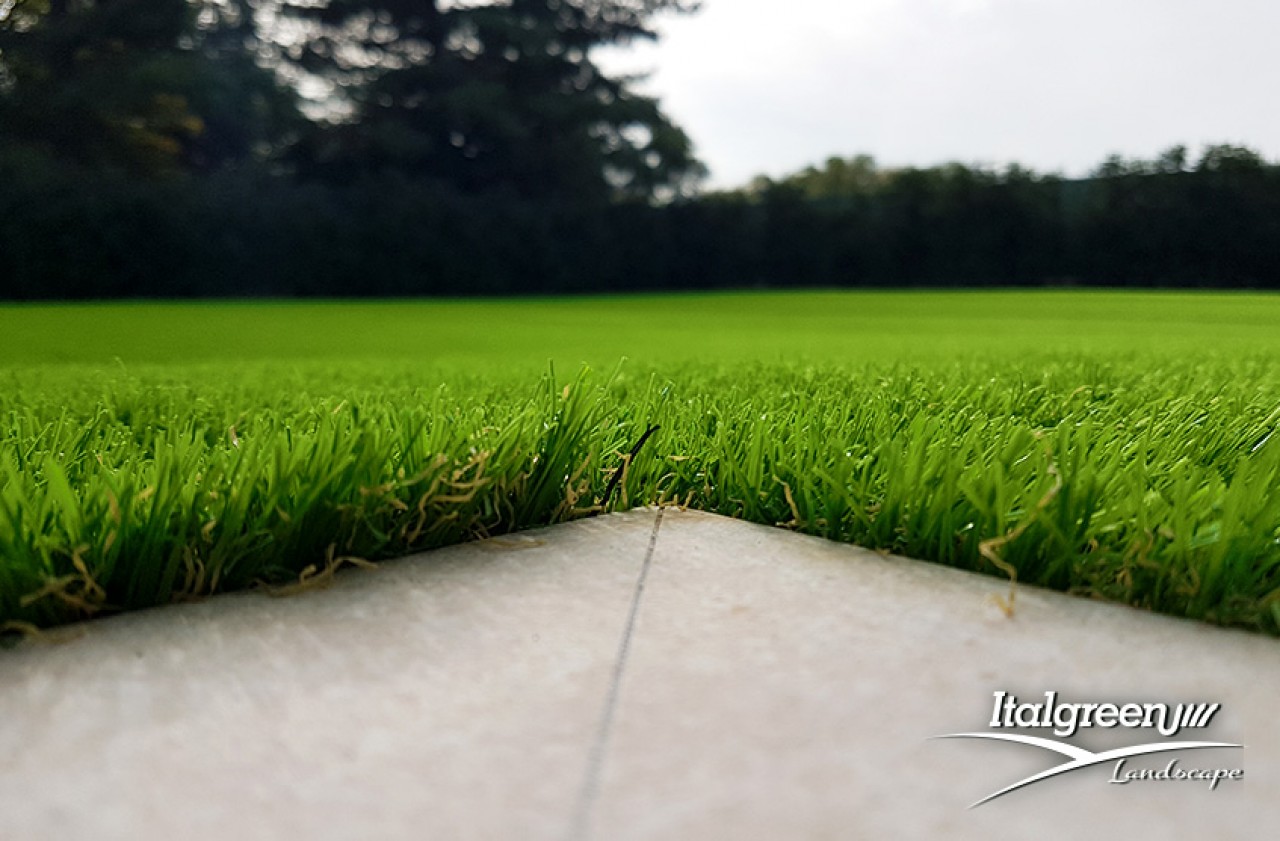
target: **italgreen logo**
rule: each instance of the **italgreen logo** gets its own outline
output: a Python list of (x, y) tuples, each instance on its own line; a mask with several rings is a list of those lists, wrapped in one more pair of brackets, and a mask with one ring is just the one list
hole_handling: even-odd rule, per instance
[[(1020, 789), (1073, 771), (1114, 762), (1108, 783), (1123, 785), (1144, 781), (1167, 782), (1198, 782), (1215, 791), (1222, 782), (1243, 780), (1244, 772), (1241, 767), (1181, 768), (1181, 758), (1174, 758), (1161, 768), (1125, 768), (1128, 762), (1138, 757), (1174, 752), (1213, 749), (1244, 749), (1242, 744), (1215, 741), (1181, 740), (1149, 742), (1095, 753), (1062, 740), (1076, 735), (1084, 728), (1152, 730), (1169, 739), (1188, 729), (1207, 729), (1222, 706), (1217, 703), (1107, 703), (1062, 701), (1056, 691), (1045, 692), (1042, 700), (1021, 703), (1016, 695), (1003, 691), (996, 691), (988, 731), (944, 734), (933, 739), (977, 739), (1007, 742), (1044, 749), (1066, 757), (1066, 761), (1007, 786), (971, 804), (973, 808)], [(1037, 730), (1046, 730), (1059, 739), (1033, 733)], [(1006, 729), (1032, 732), (1001, 732)]]

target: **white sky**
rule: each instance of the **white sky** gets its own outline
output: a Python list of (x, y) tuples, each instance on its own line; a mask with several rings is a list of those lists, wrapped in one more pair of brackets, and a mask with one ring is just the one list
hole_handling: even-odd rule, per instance
[(927, 165), (951, 160), (997, 164), (1017, 161), (1041, 170), (1083, 174), (1112, 152), (1147, 158), (1178, 142), (1197, 150), (1204, 142), (1244, 142), (1273, 160), (1280, 157), (1280, 3), (1275, 0), (707, 0), (699, 15), (663, 18), (661, 42), (595, 56), (609, 71), (653, 71), (641, 89), (659, 96), (669, 114), (691, 134), (700, 156), (712, 170), (711, 186), (737, 186), (759, 173), (782, 175), (834, 155), (870, 154), (886, 165)]

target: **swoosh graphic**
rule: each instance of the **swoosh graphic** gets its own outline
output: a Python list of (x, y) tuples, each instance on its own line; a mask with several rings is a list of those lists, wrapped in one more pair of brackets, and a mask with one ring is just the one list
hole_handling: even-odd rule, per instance
[(999, 733), (957, 733), (930, 737), (935, 739), (954, 738), (970, 738), (1014, 742), (1042, 748), (1070, 757), (1071, 761), (1058, 765), (1014, 783), (970, 805), (973, 808), (1025, 786), (1065, 773), (1109, 761), (1176, 750), (1216, 748), (1245, 748), (1242, 744), (1194, 741), (1153, 743), (1137, 745), (1096, 753), (1065, 743), (1041, 737)]

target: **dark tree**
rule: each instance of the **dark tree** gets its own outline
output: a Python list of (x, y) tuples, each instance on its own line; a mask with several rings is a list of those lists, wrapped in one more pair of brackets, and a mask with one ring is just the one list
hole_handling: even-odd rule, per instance
[(276, 84), (273, 74), (257, 66), (245, 42), (251, 26), (241, 0), (214, 0), (198, 6), (183, 0), (0, 0), (0, 143), (33, 147), (60, 160), (150, 174), (212, 168), (262, 152), (279, 136), (295, 112), (291, 97)]
[(349, 91), (353, 118), (311, 138), (299, 158), (314, 170), (347, 176), (370, 169), (392, 169), (444, 183), (467, 193), (504, 193), (526, 198), (595, 202), (614, 197), (642, 198), (685, 191), (703, 171), (692, 155), (689, 138), (663, 114), (656, 101), (633, 92), (630, 79), (609, 78), (591, 59), (592, 48), (655, 36), (650, 19), (660, 11), (690, 12), (694, 7), (683, 0), (514, 0), (510, 2), (447, 6), (435, 0), (332, 0), (321, 9), (294, 8), (293, 14), (312, 25), (304, 47), (292, 49), (297, 65)]

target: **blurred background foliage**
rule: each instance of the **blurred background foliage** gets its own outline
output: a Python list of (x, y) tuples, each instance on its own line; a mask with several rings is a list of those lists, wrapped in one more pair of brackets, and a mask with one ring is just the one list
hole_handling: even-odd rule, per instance
[(0, 0), (0, 297), (13, 299), (139, 296), (437, 295), (703, 288), (924, 285), (1280, 286), (1280, 167), (1243, 147), (1173, 148), (1151, 161), (1110, 158), (1085, 179), (961, 165), (888, 170), (867, 157), (837, 158), (780, 180), (759, 179), (739, 190), (703, 194), (691, 140), (632, 79), (607, 75), (592, 59), (593, 49), (655, 37), (654, 20), (697, 10), (685, 0)]

